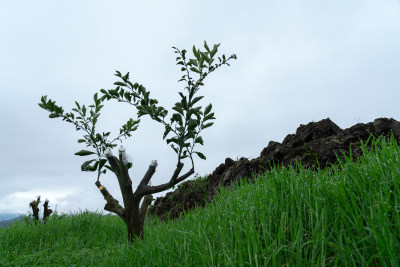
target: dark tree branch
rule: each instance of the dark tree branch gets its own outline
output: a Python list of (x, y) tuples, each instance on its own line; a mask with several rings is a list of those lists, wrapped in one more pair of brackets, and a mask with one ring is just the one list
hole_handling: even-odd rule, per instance
[(144, 198), (139, 212), (141, 221), (144, 223), (144, 221), (148, 206), (150, 205), (153, 199), (151, 195), (146, 195)]
[[(148, 186), (148, 183), (151, 177), (154, 173), (157, 166), (157, 162), (153, 160), (151, 164), (150, 164), (149, 168), (141, 182), (137, 188), (134, 194), (135, 195), (140, 198), (148, 194), (146, 190), (146, 189), (150, 187), (151, 188), (155, 186)], [(173, 182), (179, 174), (181, 170), (183, 167), (183, 163), (179, 162), (175, 171), (168, 184), (166, 185), (174, 183)]]
[[(185, 174), (179, 177), (172, 182), (172, 178), (170, 182), (166, 183), (156, 186), (144, 186), (138, 193), (141, 195), (149, 195), (167, 190), (168, 189), (180, 182), (184, 180), (188, 177), (194, 173), (194, 168), (192, 168)], [(175, 174), (177, 171), (178, 170), (175, 170)]]
[(128, 171), (127, 162), (124, 162), (123, 158), (123, 154), (125, 154), (125, 150), (122, 146), (119, 150), (119, 159), (118, 163), (120, 172), (120, 175), (117, 175), (118, 180), (119, 182), (120, 188), (123, 198), (125, 209), (129, 209), (129, 208), (131, 204), (133, 195), (132, 184)]
[(190, 171), (176, 179), (172, 186), (177, 184), (184, 180), (188, 177), (194, 173), (194, 168), (193, 168), (189, 170)]
[(111, 150), (107, 149), (109, 150), (106, 150), (105, 154), (109, 163), (111, 167), (114, 171), (117, 176), (121, 175), (120, 174), (120, 171), (118, 161), (116, 157), (112, 155)]
[(146, 186), (149, 182), (155, 172), (156, 168), (158, 164), (156, 160), (153, 160), (151, 164), (150, 164), (148, 169), (146, 173), (142, 179), (142, 180), (139, 185), (139, 187)]
[(124, 200), (125, 207), (125, 209), (128, 202), (129, 204), (129, 197), (133, 195), (132, 188), (132, 182), (129, 176), (128, 170), (127, 166), (123, 164), (122, 157), (122, 152), (125, 150), (121, 150), (119, 154), (119, 160), (114, 156), (113, 155), (110, 149), (105, 150), (105, 156), (106, 156), (113, 170), (117, 177), (121, 192)]
[(113, 212), (119, 216), (125, 223), (126, 221), (125, 209), (119, 204), (119, 203), (108, 191), (104, 186), (103, 187), (99, 181), (98, 180), (95, 184), (99, 189), (107, 203), (104, 208), (104, 209), (108, 211)]
[(177, 178), (181, 171), (184, 165), (183, 163), (179, 162), (177, 165), (177, 167), (174, 172), (174, 173), (169, 182), (169, 184), (173, 184)]
[(33, 216), (35, 223), (36, 224), (39, 220), (39, 210), (38, 206), (40, 202), (40, 195), (38, 196), (36, 202), (34, 199), (30, 204), (30, 205), (33, 211)]
[(45, 219), (48, 218), (51, 214), (53, 212), (51, 208), (50, 210), (48, 205), (49, 201), (49, 200), (46, 199), (45, 203), (43, 204), (44, 208), (44, 211), (43, 220), (47, 220)]
[(120, 173), (123, 175), (118, 175), (118, 177), (123, 177), (123, 181), (124, 185), (129, 185), (131, 189), (132, 183), (132, 182), (129, 175), (128, 171), (128, 167), (126, 166), (122, 160), (122, 156), (120, 152), (119, 157), (119, 167)]

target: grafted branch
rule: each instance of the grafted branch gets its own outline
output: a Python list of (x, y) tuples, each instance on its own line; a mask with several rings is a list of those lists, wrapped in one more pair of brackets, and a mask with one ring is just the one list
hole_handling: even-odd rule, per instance
[(113, 212), (118, 215), (121, 219), (123, 219), (126, 224), (126, 219), (125, 210), (119, 203), (108, 191), (104, 186), (103, 187), (99, 181), (98, 180), (95, 184), (99, 189), (107, 203), (106, 204), (104, 208), (104, 209), (108, 211)]
[(139, 185), (139, 187), (147, 185), (155, 172), (156, 168), (158, 164), (156, 160), (153, 160), (148, 169), (146, 173), (142, 179)]
[(129, 176), (128, 169), (128, 167), (123, 163), (122, 158), (122, 152), (126, 151), (124, 150), (120, 150), (119, 156), (119, 160), (114, 156), (113, 155), (110, 149), (109, 149), (105, 151), (105, 154), (110, 165), (117, 177), (121, 192), (123, 197), (125, 207), (125, 209), (128, 202), (129, 204), (129, 199), (132, 195), (133, 194), (132, 189), (132, 182)]
[(111, 150), (107, 150), (105, 154), (110, 165), (113, 170), (118, 177), (120, 174), (120, 170), (117, 158), (116, 157), (112, 155)]

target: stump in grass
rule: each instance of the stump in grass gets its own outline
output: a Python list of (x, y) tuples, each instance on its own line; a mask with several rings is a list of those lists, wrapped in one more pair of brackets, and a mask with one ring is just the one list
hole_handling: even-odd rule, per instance
[[(32, 200), (34, 201), (30, 202), (30, 208), (31, 206), (33, 213), (33, 217), (36, 225), (39, 221), (39, 208), (38, 206), (40, 202), (40, 194), (37, 198), (37, 200)], [(44, 208), (43, 217), (43, 221), (46, 222), (48, 217), (50, 216), (53, 211), (51, 210), (53, 209), (49, 209), (49, 205), (48, 207), (49, 200), (46, 199), (44, 205), (43, 203)]]

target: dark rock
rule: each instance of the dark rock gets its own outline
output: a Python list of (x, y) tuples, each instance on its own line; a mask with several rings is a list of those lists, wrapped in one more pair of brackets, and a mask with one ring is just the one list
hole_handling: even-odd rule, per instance
[[(167, 193), (164, 197), (156, 199), (153, 206), (149, 206), (149, 214), (153, 209), (158, 216), (161, 220), (165, 220), (169, 217), (172, 219), (179, 217), (180, 214), (184, 212), (188, 212), (196, 206), (203, 207), (206, 203), (206, 199), (207, 189), (205, 184), (206, 180), (190, 180), (182, 182), (174, 192)], [(177, 202), (180, 205), (176, 205)]]
[(368, 151), (371, 143), (370, 135), (378, 138), (381, 134), (388, 142), (392, 133), (400, 146), (400, 123), (393, 119), (379, 118), (367, 124), (359, 123), (349, 128), (343, 130), (328, 118), (317, 122), (312, 122), (305, 125), (300, 125), (295, 134), (288, 134), (281, 143), (270, 141), (267, 147), (263, 149), (259, 157), (251, 160), (244, 158), (234, 161), (227, 157), (224, 163), (219, 165), (214, 172), (204, 179), (190, 180), (183, 182), (174, 192), (170, 192), (164, 197), (157, 198), (153, 206), (149, 206), (149, 213), (157, 215), (162, 220), (168, 218), (174, 219), (184, 212), (188, 212), (196, 206), (204, 206), (207, 202), (211, 202), (222, 186), (229, 189), (232, 183), (239, 183), (244, 180), (251, 181), (255, 175), (262, 174), (270, 170), (276, 166), (288, 168), (300, 163), (303, 168), (315, 170), (330, 167), (338, 163), (338, 156), (341, 161), (345, 161), (345, 155), (349, 156), (350, 146), (352, 158), (354, 162), (362, 155), (361, 142), (365, 143), (369, 140), (366, 146)]

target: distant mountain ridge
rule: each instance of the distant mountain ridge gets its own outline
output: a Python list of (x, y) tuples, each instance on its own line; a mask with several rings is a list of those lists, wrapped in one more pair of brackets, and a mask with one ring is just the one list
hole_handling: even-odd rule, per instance
[(21, 213), (0, 213), (0, 222), (4, 220), (8, 220), (18, 217), (22, 215)]
[[(25, 216), (29, 216), (27, 214), (15, 213), (0, 213), (0, 228), (2, 228), (4, 226), (8, 226), (17, 221), (22, 219), (24, 215)], [(39, 214), (39, 219), (42, 220), (43, 218), (43, 216), (40, 212)], [(104, 214), (101, 216), (105, 216), (109, 214)], [(118, 215), (111, 214), (109, 215), (116, 216)], [(69, 214), (66, 214), (65, 215), (70, 216)], [(63, 213), (59, 215), (64, 215)], [(29, 219), (32, 220), (32, 218)], [(50, 216), (51, 217), (53, 214)]]
[(22, 219), (23, 214), (0, 214), (0, 228), (4, 226), (8, 226), (17, 221)]

